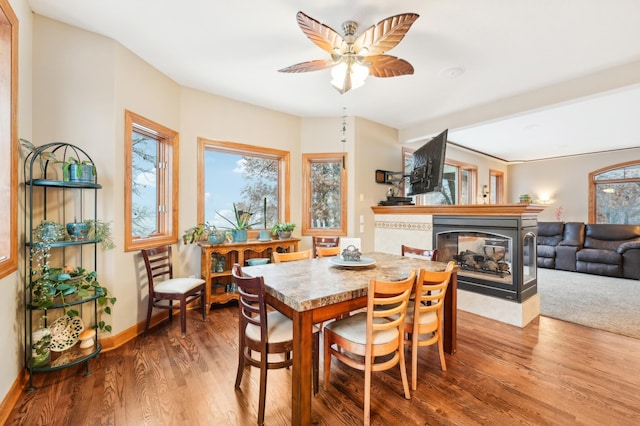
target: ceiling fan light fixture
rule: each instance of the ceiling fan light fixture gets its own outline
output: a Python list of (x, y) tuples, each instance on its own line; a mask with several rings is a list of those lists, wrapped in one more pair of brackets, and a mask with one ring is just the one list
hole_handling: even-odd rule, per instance
[(331, 85), (342, 94), (352, 89), (356, 89), (363, 86), (369, 74), (369, 69), (368, 65), (360, 62), (351, 57), (343, 57), (343, 59), (331, 69), (332, 80), (331, 81)]

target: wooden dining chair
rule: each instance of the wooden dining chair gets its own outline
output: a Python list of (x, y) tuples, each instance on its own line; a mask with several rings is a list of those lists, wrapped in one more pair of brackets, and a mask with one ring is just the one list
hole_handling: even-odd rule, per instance
[[(267, 373), (270, 369), (289, 368), (292, 364), (293, 334), (293, 324), (291, 320), (280, 312), (268, 309), (264, 298), (265, 288), (263, 277), (244, 277), (240, 264), (235, 263), (232, 269), (233, 280), (237, 284), (239, 297), (239, 321), (238, 366), (235, 384), (236, 389), (240, 388), (244, 370), (246, 364), (260, 369), (258, 424), (263, 425), (264, 421), (266, 393)], [(313, 390), (315, 396), (318, 392), (319, 362), (319, 329), (314, 326), (313, 335)], [(278, 353), (283, 357), (272, 357)]]
[(323, 247), (340, 247), (340, 236), (324, 236), (326, 237), (318, 236), (312, 236), (312, 244), (313, 256), (316, 257), (318, 256), (317, 249)]
[(186, 337), (186, 323), (187, 305), (196, 299), (200, 299), (203, 321), (206, 321), (205, 280), (197, 278), (173, 278), (172, 251), (171, 245), (141, 250), (146, 269), (149, 290), (147, 314), (143, 336), (147, 336), (153, 308), (167, 309), (170, 322), (174, 309), (180, 309), (181, 337)]
[(401, 247), (401, 252), (402, 256), (411, 255), (414, 257), (423, 257), (433, 261), (437, 261), (437, 249), (433, 249), (433, 250), (417, 248), (403, 245)]
[(328, 323), (324, 328), (324, 389), (328, 390), (330, 378), (331, 356), (335, 357), (350, 367), (364, 371), (364, 425), (370, 425), (371, 376), (373, 371), (383, 371), (399, 365), (403, 384), (405, 399), (411, 399), (407, 378), (403, 344), (406, 311), (410, 294), (415, 283), (416, 271), (412, 270), (407, 278), (400, 281), (386, 281), (373, 279), (369, 282), (366, 312), (358, 312), (351, 316)]
[(309, 250), (299, 251), (295, 252), (281, 253), (275, 251), (272, 253), (273, 261), (274, 263), (278, 263), (292, 261), (307, 259), (311, 259), (312, 255), (312, 251), (310, 248)]
[(409, 302), (405, 323), (405, 344), (411, 345), (412, 353), (411, 361), (412, 371), (412, 390), (416, 390), (417, 386), (418, 347), (423, 346), (438, 345), (441, 367), (442, 371), (446, 371), (446, 364), (444, 354), (442, 330), (444, 313), (444, 299), (455, 265), (455, 261), (450, 261), (444, 272), (435, 272), (421, 269), (416, 282), (414, 299)]
[(317, 257), (319, 258), (335, 256), (339, 255), (341, 251), (339, 247), (317, 247), (316, 250)]

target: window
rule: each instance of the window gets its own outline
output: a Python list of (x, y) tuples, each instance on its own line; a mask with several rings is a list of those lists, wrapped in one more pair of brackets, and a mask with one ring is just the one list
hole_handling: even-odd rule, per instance
[(178, 241), (178, 133), (129, 111), (125, 111), (125, 142), (126, 146), (125, 207), (125, 251), (131, 251), (166, 244), (172, 244)]
[(303, 210), (302, 231), (303, 235), (347, 235), (347, 188), (346, 153), (326, 153), (324, 154), (303, 154)]
[[(417, 205), (436, 205), (459, 204), (476, 204), (476, 194), (477, 170), (476, 166), (459, 162), (452, 160), (445, 160), (445, 165), (443, 172), (442, 191), (419, 195), (415, 196), (415, 201)], [(412, 168), (412, 156), (413, 150), (403, 149), (403, 153), (404, 175), (410, 175)], [(406, 177), (404, 180), (404, 191), (405, 197), (409, 190), (409, 186)]]
[(5, 0), (0, 0), (0, 150), (3, 154), (0, 158), (0, 215), (3, 219), (3, 225), (0, 229), (0, 278), (4, 277), (17, 270), (17, 261), (18, 239), (17, 232), (18, 224), (17, 219), (18, 209), (17, 205), (18, 179), (18, 159), (17, 116), (18, 24), (17, 18), (10, 6)]
[(503, 203), (504, 197), (504, 173), (500, 171), (490, 170), (490, 176), (489, 199), (489, 204), (499, 204)]
[(640, 162), (635, 161), (610, 166), (593, 172), (589, 174), (590, 187), (589, 194), (589, 223), (618, 224), (640, 224)]
[(289, 221), (289, 152), (237, 143), (216, 141), (200, 138), (198, 147), (199, 151), (198, 180), (198, 223), (208, 222), (219, 228), (229, 228), (233, 227), (223, 217), (233, 220), (233, 209), (235, 203), (236, 209), (251, 213), (250, 223), (257, 223), (251, 228), (258, 229), (269, 229), (278, 222)]

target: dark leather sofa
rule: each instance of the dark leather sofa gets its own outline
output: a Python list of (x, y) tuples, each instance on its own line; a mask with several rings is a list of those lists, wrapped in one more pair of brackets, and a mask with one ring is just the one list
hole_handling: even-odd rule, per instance
[(640, 279), (640, 225), (596, 224), (586, 224), (579, 222), (538, 222), (538, 243), (537, 250), (538, 258), (537, 263), (539, 267), (580, 272), (599, 275), (636, 279)]

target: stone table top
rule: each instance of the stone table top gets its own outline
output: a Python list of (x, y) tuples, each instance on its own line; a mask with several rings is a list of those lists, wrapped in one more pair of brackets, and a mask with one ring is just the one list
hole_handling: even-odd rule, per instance
[(367, 295), (368, 286), (371, 278), (390, 281), (406, 278), (411, 270), (422, 268), (432, 271), (444, 271), (446, 263), (432, 261), (424, 259), (375, 252), (373, 253), (364, 253), (363, 257), (374, 259), (376, 263), (370, 266), (362, 267), (343, 267), (332, 264), (329, 257), (282, 263), (251, 266), (242, 268), (244, 274), (252, 277), (263, 276), (265, 284), (265, 291), (275, 298), (298, 312), (310, 310), (344, 301), (355, 299)]

